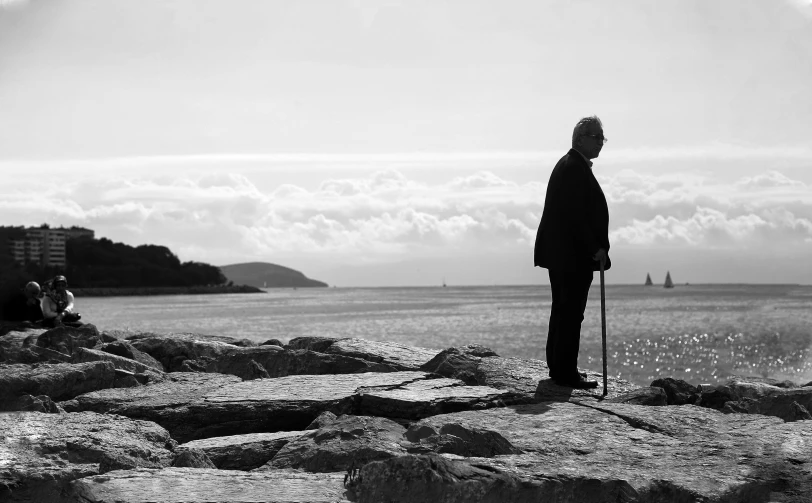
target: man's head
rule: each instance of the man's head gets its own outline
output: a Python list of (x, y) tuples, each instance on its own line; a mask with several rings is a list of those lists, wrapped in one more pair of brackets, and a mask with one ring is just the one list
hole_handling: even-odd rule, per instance
[(39, 295), (41, 291), (40, 285), (36, 282), (32, 281), (25, 285), (25, 292), (27, 296), (31, 297), (35, 297)]
[(603, 134), (603, 129), (601, 121), (598, 117), (594, 116), (585, 117), (579, 120), (573, 131), (572, 140), (572, 147), (580, 152), (589, 159), (597, 158), (606, 140)]

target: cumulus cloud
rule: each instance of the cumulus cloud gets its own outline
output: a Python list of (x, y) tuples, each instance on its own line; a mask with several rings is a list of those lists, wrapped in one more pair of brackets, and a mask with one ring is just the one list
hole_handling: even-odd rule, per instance
[(745, 188), (758, 188), (787, 187), (807, 188), (803, 182), (791, 179), (779, 172), (771, 170), (771, 171), (751, 177), (746, 177), (736, 182), (736, 185)]
[[(124, 178), (113, 175), (0, 194), (0, 208), (8, 223), (31, 225), (48, 222), (54, 225), (80, 225), (97, 230), (97, 235), (132, 244), (153, 243), (169, 246), (185, 260), (200, 260), (218, 264), (304, 256), (317, 263), (392, 263), (409, 258), (470, 256), (480, 254), (530, 256), (547, 188), (540, 182), (519, 183), (489, 171), (476, 171), (432, 183), (417, 181), (394, 169), (386, 169), (363, 176), (325, 179), (309, 188), (286, 183), (260, 191), (248, 175), (232, 173), (202, 173), (195, 176), (166, 174)], [(662, 247), (678, 250), (779, 248), (799, 256), (809, 252), (812, 241), (812, 200), (808, 186), (775, 170), (723, 184), (711, 174), (669, 173), (655, 176), (625, 169), (612, 176), (599, 176), (610, 205), (612, 249)]]

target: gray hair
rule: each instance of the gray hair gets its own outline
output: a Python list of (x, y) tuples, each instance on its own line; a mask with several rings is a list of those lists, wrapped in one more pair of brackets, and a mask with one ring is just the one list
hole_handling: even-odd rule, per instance
[(574, 128), (572, 138), (572, 142), (574, 146), (577, 138), (583, 135), (588, 131), (591, 126), (596, 125), (603, 129), (602, 122), (596, 115), (592, 115), (580, 119)]

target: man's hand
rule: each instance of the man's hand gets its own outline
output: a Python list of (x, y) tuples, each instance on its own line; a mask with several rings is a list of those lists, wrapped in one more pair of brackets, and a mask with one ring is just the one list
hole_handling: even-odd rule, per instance
[(602, 262), (606, 260), (607, 254), (606, 255), (606, 250), (602, 248), (600, 248), (592, 257), (594, 261)]

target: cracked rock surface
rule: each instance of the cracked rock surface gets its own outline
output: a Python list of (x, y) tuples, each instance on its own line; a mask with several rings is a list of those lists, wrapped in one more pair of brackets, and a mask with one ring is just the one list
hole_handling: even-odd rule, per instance
[(319, 337), (303, 337), (291, 340), (287, 347), (298, 349), (306, 349), (323, 353), (334, 354), (357, 358), (376, 363), (388, 365), (397, 370), (417, 370), (437, 355), (440, 350), (409, 346), (391, 342), (381, 341), (372, 341), (356, 338), (349, 338), (335, 339)]
[(394, 372), (333, 375), (308, 375), (241, 381), (238, 377), (220, 374), (190, 373), (171, 373), (166, 381), (152, 385), (133, 388), (109, 389), (85, 394), (62, 404), (67, 412), (87, 410), (119, 414), (129, 417), (152, 420), (166, 428), (177, 441), (184, 442), (208, 437), (261, 432), (304, 430), (323, 410), (339, 414), (353, 412), (358, 389), (366, 387), (381, 388), (396, 387), (428, 378), (424, 372)]
[(420, 380), (391, 389), (375, 390), (364, 390), (360, 396), (360, 410), (361, 414), (412, 419), (438, 414), (473, 409), (481, 409), (523, 401), (524, 399), (511, 392), (485, 386), (468, 386), (456, 379), (440, 378), (438, 379)]
[(172, 449), (175, 443), (164, 429), (154, 423), (89, 412), (73, 414), (50, 414), (35, 412), (0, 414), (0, 501), (29, 502), (52, 502), (71, 501), (62, 494), (70, 481), (82, 477), (100, 474), (110, 470), (140, 467), (157, 468), (169, 466), (173, 458)]
[(362, 466), (365, 462), (390, 458), (407, 452), (401, 444), (406, 429), (398, 423), (384, 418), (363, 416), (344, 415), (320, 429), (309, 431), (288, 443), (265, 465), (256, 471), (264, 471), (282, 468), (292, 468), (303, 469), (310, 472), (336, 472)]
[(269, 461), (287, 444), (303, 435), (305, 431), (283, 431), (272, 433), (258, 433), (239, 435), (216, 437), (192, 441), (178, 446), (176, 451), (181, 452), (188, 449), (196, 449), (204, 452), (217, 468), (231, 470), (251, 470), (260, 467)]
[[(812, 388), (763, 378), (733, 378), (722, 386), (696, 386), (664, 377), (659, 386), (639, 387), (618, 379), (609, 379), (609, 397), (599, 397), (601, 389), (577, 390), (553, 384), (543, 361), (501, 357), (486, 347), (471, 345), (439, 352), (387, 343), (318, 337), (296, 338), (286, 346), (258, 346), (231, 338), (190, 334), (128, 334), (131, 344), (102, 333), (109, 354), (76, 344), (64, 334), (49, 338), (54, 350), (32, 345), (40, 334), (16, 335), (0, 343), (23, 359), (71, 360), (78, 363), (0, 365), (0, 406), (42, 411), (0, 417), (0, 501), (233, 502), (241, 501), (476, 502), (811, 503), (812, 481), (812, 418), (807, 405)], [(141, 358), (157, 366), (169, 364), (169, 374), (146, 369), (132, 355), (138, 345), (148, 347), (164, 361)], [(84, 391), (80, 386), (92, 382), (93, 369), (111, 374)]]
[(173, 503), (190, 502), (267, 503), (345, 503), (343, 483), (344, 473), (331, 473), (319, 474), (282, 470), (267, 472), (246, 472), (193, 468), (167, 468), (162, 470), (142, 469), (112, 472), (102, 476), (88, 477), (71, 483), (71, 496), (84, 503)]
[(755, 415), (725, 414), (695, 406), (654, 407), (586, 401), (577, 403), (552, 402), (433, 416), (414, 424), (409, 431), (428, 428), (438, 432), (452, 423), (475, 429), (483, 424), (497, 432), (523, 453), (491, 457), (409, 456), (366, 464), (353, 488), (355, 501), (466, 502), (502, 501), (611, 502), (711, 501), (726, 502), (784, 501), (801, 503), (812, 488), (812, 429), (802, 423), (785, 423), (779, 419)]
[[(602, 392), (601, 388), (590, 390), (573, 389), (557, 385), (549, 377), (549, 370), (545, 362), (511, 357), (499, 357), (492, 349), (479, 345), (470, 345), (450, 348), (439, 353), (433, 359), (421, 366), (421, 370), (459, 379), (470, 385), (481, 385), (514, 392), (536, 401), (546, 401), (550, 400), (565, 401), (571, 398), (591, 397)], [(639, 388), (628, 381), (609, 377), (608, 382), (608, 397), (613, 398)], [(587, 371), (589, 379), (597, 380), (602, 387), (602, 374)]]

